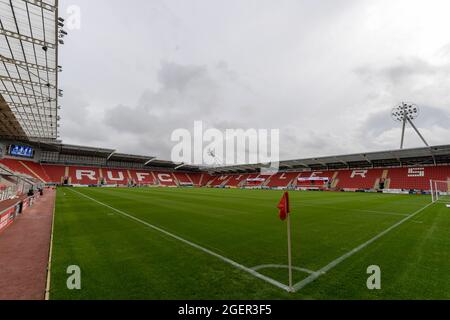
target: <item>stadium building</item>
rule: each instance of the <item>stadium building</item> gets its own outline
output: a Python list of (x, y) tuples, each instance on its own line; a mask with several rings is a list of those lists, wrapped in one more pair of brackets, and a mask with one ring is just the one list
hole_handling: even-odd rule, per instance
[[(57, 83), (62, 67), (58, 65), (58, 51), (64, 39), (63, 20), (58, 17), (58, 5), (56, 0), (30, 1), (15, 0), (10, 3), (1, 1), (2, 24), (0, 30), (0, 215), (0, 236), (36, 206), (51, 194), (55, 202), (54, 187), (88, 187), (97, 189), (108, 188), (133, 188), (158, 190), (164, 188), (247, 189), (316, 191), (321, 194), (343, 192), (427, 195), (430, 203), (437, 196), (448, 196), (450, 185), (450, 145), (340, 155), (281, 161), (279, 172), (271, 175), (260, 174), (261, 164), (245, 164), (226, 167), (222, 166), (208, 167), (177, 163), (152, 156), (125, 154), (119, 150), (64, 144), (58, 137), (59, 119), (58, 99), (63, 93)], [(0, 237), (0, 248), (5, 240)]]

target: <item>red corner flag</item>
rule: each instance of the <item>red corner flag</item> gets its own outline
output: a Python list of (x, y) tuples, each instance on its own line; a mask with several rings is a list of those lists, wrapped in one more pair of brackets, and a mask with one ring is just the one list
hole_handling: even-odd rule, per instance
[(290, 212), (289, 197), (289, 193), (286, 191), (280, 201), (277, 207), (279, 210), (279, 216), (282, 221), (284, 221), (287, 217)]

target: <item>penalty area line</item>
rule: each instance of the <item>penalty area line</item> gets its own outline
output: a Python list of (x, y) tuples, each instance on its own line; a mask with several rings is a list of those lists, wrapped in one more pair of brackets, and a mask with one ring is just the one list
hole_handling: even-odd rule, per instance
[(69, 189), (71, 191), (80, 195), (96, 203), (106, 207), (130, 219), (140, 223), (152, 229), (164, 234), (181, 242), (219, 259), (235, 267), (252, 275), (257, 278), (262, 280), (275, 286), (286, 291), (290, 292), (293, 290), (288, 286), (283, 284), (254, 270), (236, 262), (219, 254), (181, 237), (167, 231), (161, 228), (151, 224), (121, 210), (115, 208), (105, 203), (99, 201), (93, 198), (75, 190)]
[(301, 281), (297, 283), (293, 286), (294, 291), (296, 292), (302, 289), (309, 284), (314, 281), (322, 275), (329, 271), (345, 260), (363, 249), (371, 244), (391, 231), (411, 219), (430, 206), (434, 204), (431, 203), (409, 215), (403, 219), (386, 229), (367, 241), (355, 248), (334, 260), (327, 265), (322, 268)]

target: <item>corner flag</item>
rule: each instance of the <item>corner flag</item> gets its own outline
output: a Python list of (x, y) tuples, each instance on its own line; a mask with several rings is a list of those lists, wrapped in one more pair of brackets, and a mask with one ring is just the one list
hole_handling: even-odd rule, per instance
[(289, 193), (287, 192), (285, 192), (279, 203), (277, 207), (279, 210), (279, 216), (282, 221), (284, 221), (287, 217), (290, 212), (289, 197)]
[(292, 293), (293, 291), (292, 280), (292, 265), (291, 234), (290, 211), (289, 198), (289, 194), (286, 190), (283, 195), (277, 207), (279, 210), (279, 218), (283, 221), (287, 219), (287, 229), (288, 251), (288, 262), (289, 282), (289, 289)]

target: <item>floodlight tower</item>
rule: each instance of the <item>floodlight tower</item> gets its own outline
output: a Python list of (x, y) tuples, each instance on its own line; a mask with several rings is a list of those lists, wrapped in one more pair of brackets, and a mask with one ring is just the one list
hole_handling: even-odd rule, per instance
[(214, 159), (214, 167), (217, 167), (222, 165), (221, 161), (216, 157), (215, 150), (209, 149), (208, 148), (207, 154)]
[(429, 145), (424, 138), (413, 122), (419, 115), (419, 110), (418, 106), (414, 104), (406, 103), (402, 102), (401, 104), (393, 108), (391, 115), (394, 121), (402, 122), (402, 129), (401, 142), (400, 149), (403, 149), (406, 124), (409, 123), (416, 132), (427, 147), (429, 147)]

